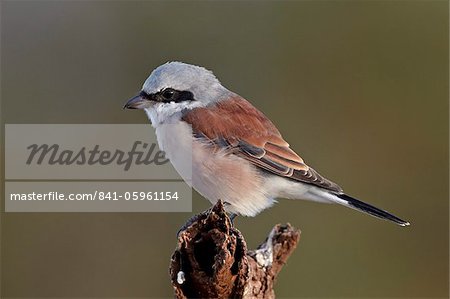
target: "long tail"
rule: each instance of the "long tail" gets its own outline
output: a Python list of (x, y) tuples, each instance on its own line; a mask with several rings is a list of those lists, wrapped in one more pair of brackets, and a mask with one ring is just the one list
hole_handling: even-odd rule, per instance
[(397, 217), (396, 216), (385, 211), (375, 207), (367, 203), (361, 201), (357, 199), (351, 197), (345, 194), (336, 194), (334, 195), (339, 198), (332, 201), (336, 201), (335, 202), (373, 216), (382, 219), (391, 221), (401, 226), (409, 226), (410, 223)]

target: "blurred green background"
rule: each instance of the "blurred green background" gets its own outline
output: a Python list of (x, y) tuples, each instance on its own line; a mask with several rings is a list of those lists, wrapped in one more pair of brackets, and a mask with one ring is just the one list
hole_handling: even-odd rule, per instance
[[(63, 1), (1, 1), (1, 123), (148, 123), (143, 112), (121, 110), (125, 100), (136, 93), (152, 69), (166, 61), (177, 60), (204, 66), (214, 71), (224, 85), (248, 99), (273, 120), (290, 144), (312, 166), (341, 185), (350, 194), (393, 212), (410, 221), (413, 226), (404, 228), (366, 216), (346, 208), (309, 202), (281, 200), (279, 204), (255, 218), (237, 218), (236, 223), (252, 248), (263, 240), (274, 224), (289, 222), (303, 231), (300, 245), (283, 269), (276, 286), (277, 297), (404, 297), (447, 298), (449, 280), (448, 121), (448, 1), (331, 1), (247, 2)], [(193, 214), (185, 213), (1, 213), (2, 297), (172, 297), (167, 268), (176, 242), (176, 231)], [(210, 204), (194, 193), (194, 212), (201, 212)]]

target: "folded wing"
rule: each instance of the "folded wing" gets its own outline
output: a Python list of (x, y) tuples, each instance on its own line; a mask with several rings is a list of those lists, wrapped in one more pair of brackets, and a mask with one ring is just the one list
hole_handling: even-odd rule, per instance
[(261, 112), (243, 98), (237, 96), (229, 100), (216, 103), (206, 108), (197, 108), (187, 112), (182, 119), (191, 125), (195, 136), (209, 141), (215, 146), (228, 149), (231, 154), (237, 155), (249, 161), (256, 166), (275, 175), (310, 184), (339, 193), (343, 192), (341, 187), (323, 177), (313, 169), (304, 163), (303, 159), (292, 150), (271, 121)]

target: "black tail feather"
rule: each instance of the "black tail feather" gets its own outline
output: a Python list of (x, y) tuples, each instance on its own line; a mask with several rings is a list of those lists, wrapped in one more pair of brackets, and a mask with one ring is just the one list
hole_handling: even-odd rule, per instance
[(359, 200), (351, 197), (345, 194), (336, 194), (336, 196), (345, 201), (348, 206), (355, 209), (371, 215), (376, 217), (382, 219), (388, 220), (394, 222), (399, 225), (406, 226), (410, 225), (410, 223), (399, 218), (394, 215)]

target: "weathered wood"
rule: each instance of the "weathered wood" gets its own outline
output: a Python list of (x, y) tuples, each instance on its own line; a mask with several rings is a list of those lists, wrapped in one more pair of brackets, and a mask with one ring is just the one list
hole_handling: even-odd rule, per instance
[(224, 209), (223, 203), (219, 201), (215, 206), (191, 219), (180, 231), (178, 235), (178, 244), (172, 258), (169, 270), (176, 298), (275, 298), (273, 287), (277, 276), (290, 255), (295, 249), (300, 238), (300, 232), (288, 224), (284, 226), (277, 224), (272, 230), (264, 242), (255, 250), (247, 250), (246, 243), (242, 235), (232, 224)]

